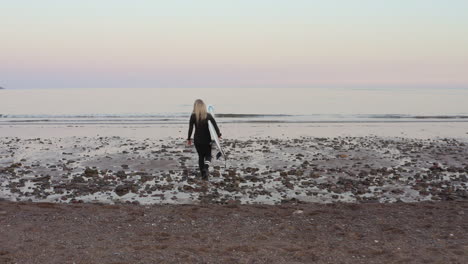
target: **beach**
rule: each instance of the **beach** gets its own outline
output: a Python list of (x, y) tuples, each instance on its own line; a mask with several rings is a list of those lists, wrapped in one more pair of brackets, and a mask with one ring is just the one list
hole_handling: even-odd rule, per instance
[[(465, 263), (467, 259), (468, 143), (468, 124), (465, 112), (450, 111), (461, 105), (444, 103), (442, 111), (421, 115), (417, 112), (391, 114), (391, 104), (372, 115), (353, 112), (358, 101), (339, 108), (345, 114), (328, 114), (332, 108), (316, 116), (305, 104), (293, 106), (286, 113), (276, 112), (273, 104), (250, 106), (240, 111), (224, 97), (227, 108), (219, 107), (218, 124), (223, 134), (222, 144), (229, 158), (213, 161), (208, 181), (201, 180), (195, 147), (186, 145), (188, 125), (187, 104), (171, 105), (174, 99), (164, 105), (164, 98), (158, 98), (157, 113), (150, 113), (147, 102), (131, 113), (120, 112), (149, 95), (156, 95), (153, 90), (141, 90), (135, 95), (119, 90), (130, 100), (99, 104), (107, 92), (90, 90), (56, 91), (37, 91), (34, 96), (52, 102), (46, 106), (38, 100), (19, 100), (27, 91), (12, 92), (2, 99), (0, 122), (0, 262), (9, 263), (406, 263)], [(384, 102), (388, 93), (374, 92), (375, 101), (362, 107), (369, 113), (375, 109), (375, 102)], [(345, 99), (341, 94), (332, 91), (321, 96), (329, 102)], [(446, 95), (462, 98), (466, 93), (456, 91)], [(429, 101), (435, 102), (440, 92), (435, 91)], [(89, 98), (93, 98), (91, 107), (83, 108)]]
[[(466, 238), (468, 152), (466, 123), (425, 124), (296, 124), (291, 127), (275, 124), (224, 124), (225, 136), (223, 143), (229, 159), (214, 161), (209, 181), (201, 181), (197, 168), (196, 151), (185, 143), (185, 125), (149, 126), (55, 126), (22, 125), (2, 127), (0, 161), (0, 209), (1, 237), (0, 260), (6, 263), (217, 263), (421, 263), (465, 263), (467, 258)], [(299, 131), (303, 134), (284, 135), (284, 131)], [(238, 138), (230, 138), (230, 133), (236, 134)], [(264, 136), (248, 136), (257, 133)]]
[(0, 264), (244, 263), (249, 264), (343, 263), (468, 264), (468, 15), (468, 1), (137, 1), (25, 1), (3, 1), (0, 10), (1, 31), (0, 68)]

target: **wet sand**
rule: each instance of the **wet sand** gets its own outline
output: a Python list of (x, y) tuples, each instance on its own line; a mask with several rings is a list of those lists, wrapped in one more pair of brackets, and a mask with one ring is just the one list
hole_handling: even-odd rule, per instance
[(133, 205), (66, 204), (9, 202), (0, 201), (0, 263), (406, 263), (467, 263), (468, 259), (468, 202), (458, 201), (380, 204), (301, 204), (291, 203), (277, 206), (263, 205), (156, 205), (149, 206)]
[[(265, 123), (259, 122), (255, 123), (224, 123), (218, 120), (224, 138), (231, 139), (248, 140), (256, 137), (261, 138), (284, 138), (315, 137), (360, 137), (367, 136), (415, 138), (419, 139), (440, 138), (468, 139), (468, 122), (458, 122), (454, 121), (438, 122), (425, 121), (415, 122), (348, 122), (302, 123)], [(156, 139), (161, 139), (172, 137), (185, 139), (187, 136), (188, 124), (116, 124), (112, 125), (106, 124), (87, 125), (79, 124), (42, 124), (17, 123), (12, 125), (0, 125), (0, 137), (39, 138), (65, 138), (73, 136), (80, 137), (108, 137), (119, 136), (125, 138), (143, 139), (147, 138)]]
[(468, 144), (464, 141), (453, 139), (419, 139), (372, 137), (335, 137), (331, 138), (303, 137), (290, 139), (258, 138), (246, 140), (224, 140), (223, 144), (229, 157), (226, 163), (221, 160), (213, 162), (209, 181), (200, 180), (195, 147), (187, 147), (182, 138), (149, 139), (115, 137), (28, 138), (8, 137), (0, 138), (0, 197), (12, 201), (28, 201), (70, 203), (93, 202), (116, 204), (121, 203), (148, 204), (197, 204), (202, 203), (280, 204), (293, 201), (327, 203), (336, 202), (380, 203), (401, 201), (408, 202), (450, 200), (466, 200), (468, 196)]

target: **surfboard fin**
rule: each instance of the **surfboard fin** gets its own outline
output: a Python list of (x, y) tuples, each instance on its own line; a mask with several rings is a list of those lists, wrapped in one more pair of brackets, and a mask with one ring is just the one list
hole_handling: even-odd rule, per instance
[(220, 153), (219, 151), (216, 155), (216, 159), (218, 160), (222, 155), (221, 151)]

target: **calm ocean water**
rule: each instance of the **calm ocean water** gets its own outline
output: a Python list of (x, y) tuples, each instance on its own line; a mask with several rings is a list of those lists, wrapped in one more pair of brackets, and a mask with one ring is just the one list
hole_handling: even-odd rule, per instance
[(159, 89), (138, 89), (60, 89), (38, 90), (0, 90), (0, 124), (7, 125), (43, 124), (136, 124), (181, 123), (187, 122), (194, 99), (201, 98), (208, 104), (214, 105), (218, 122), (432, 122), (445, 121), (468, 122), (468, 89), (318, 89), (314, 88), (292, 89), (229, 89), (225, 88), (209, 89), (183, 88)]

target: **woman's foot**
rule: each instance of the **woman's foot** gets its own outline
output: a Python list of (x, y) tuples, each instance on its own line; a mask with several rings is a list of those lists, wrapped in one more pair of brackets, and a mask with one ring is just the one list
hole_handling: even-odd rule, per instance
[(204, 170), (202, 172), (202, 179), (207, 180), (208, 180), (209, 172), (209, 166), (206, 164), (205, 163)]

